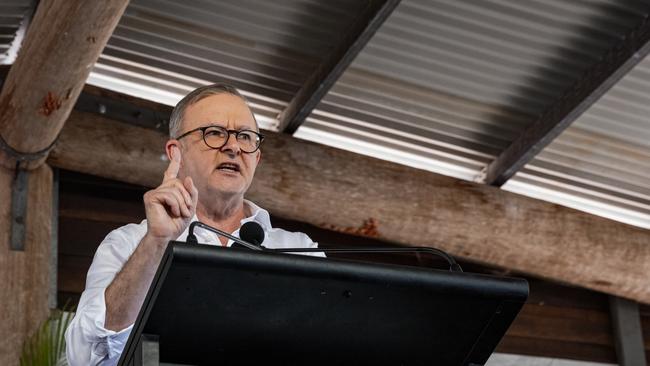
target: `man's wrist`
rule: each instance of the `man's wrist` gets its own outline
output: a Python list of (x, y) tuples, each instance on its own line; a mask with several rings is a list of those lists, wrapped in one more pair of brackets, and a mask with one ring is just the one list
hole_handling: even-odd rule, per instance
[(166, 249), (166, 247), (169, 241), (173, 240), (173, 238), (169, 237), (163, 237), (154, 235), (147, 231), (145, 235), (141, 241), (141, 244), (148, 246), (152, 247), (151, 246), (155, 247), (160, 250), (162, 250)]

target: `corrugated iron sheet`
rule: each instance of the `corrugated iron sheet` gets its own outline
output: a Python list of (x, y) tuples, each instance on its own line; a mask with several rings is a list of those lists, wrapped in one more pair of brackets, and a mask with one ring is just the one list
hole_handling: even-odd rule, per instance
[(148, 98), (173, 105), (186, 93), (197, 86), (217, 81), (226, 81), (240, 88), (249, 98), (263, 127), (269, 129), (277, 128), (277, 116), (326, 54), (337, 44), (357, 12), (361, 2), (292, 0), (279, 2), (244, 0), (209, 1), (205, 0), (187, 2), (173, 1), (133, 0), (129, 5), (89, 79), (90, 83), (138, 95), (146, 94)]
[[(574, 1), (554, 0), (404, 0), (295, 135), (299, 137), (471, 181), (545, 109), (641, 17), (647, 14), (648, 1), (608, 0)], [(235, 84), (250, 98), (263, 128), (277, 129), (277, 116), (327, 52), (338, 42), (363, 2), (302, 0), (271, 2), (254, 0), (198, 1), (193, 2), (132, 0), (88, 82), (172, 105), (187, 91), (204, 83), (221, 80)], [(648, 228), (648, 154), (647, 117), (648, 67), (643, 65), (636, 70), (503, 188), (555, 202)]]
[[(570, 2), (559, 0), (535, 1), (500, 1), (404, 0), (298, 132), (296, 136), (471, 181), (520, 133), (618, 39), (647, 13), (649, 3), (621, 1)], [(585, 143), (581, 146), (592, 153), (561, 156), (559, 145), (577, 149), (575, 142), (567, 142), (586, 125), (591, 133), (597, 132), (624, 145), (633, 141), (648, 141), (647, 111), (605, 97), (601, 103), (608, 103), (629, 117), (614, 124), (601, 121), (613, 117), (598, 104), (504, 188), (644, 227), (650, 227), (648, 212), (648, 183), (642, 184), (640, 177), (648, 176), (648, 146), (643, 144), (630, 148), (635, 152), (621, 158), (623, 151)], [(647, 92), (639, 83), (644, 74), (640, 66), (628, 79), (638, 86), (631, 94)], [(601, 169), (609, 165), (616, 167), (611, 174), (603, 174)], [(548, 174), (555, 176), (556, 183), (549, 185)], [(531, 170), (537, 179), (531, 182)]]
[(0, 64), (12, 64), (15, 58), (18, 46), (11, 47), (15, 42), (19, 43), (22, 38), (22, 34), (17, 35), (26, 16), (30, 17), (34, 5), (32, 0), (0, 0)]
[(530, 163), (506, 184), (503, 188), (573, 207), (650, 229), (650, 58), (647, 58), (638, 65)]

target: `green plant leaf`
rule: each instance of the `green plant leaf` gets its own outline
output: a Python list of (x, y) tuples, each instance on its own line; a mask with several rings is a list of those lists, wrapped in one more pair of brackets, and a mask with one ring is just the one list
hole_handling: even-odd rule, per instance
[(65, 354), (65, 332), (72, 319), (74, 316), (74, 312), (66, 310), (67, 304), (62, 310), (54, 309), (49, 316), (32, 336), (25, 341), (20, 359), (20, 366), (60, 366), (67, 365)]

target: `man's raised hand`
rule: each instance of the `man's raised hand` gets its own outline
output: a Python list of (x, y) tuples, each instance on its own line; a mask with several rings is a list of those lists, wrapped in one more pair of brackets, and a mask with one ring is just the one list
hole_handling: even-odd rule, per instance
[(144, 194), (144, 203), (147, 221), (147, 232), (122, 268), (105, 290), (106, 315), (104, 324), (107, 329), (118, 331), (127, 327), (135, 321), (160, 260), (169, 241), (174, 240), (186, 229), (195, 213), (198, 199), (198, 192), (190, 177), (186, 177), (182, 182), (178, 177), (181, 164), (181, 152), (177, 146), (171, 146), (170, 155), (171, 159), (160, 186)]
[(144, 194), (144, 202), (148, 228), (147, 233), (150, 237), (158, 239), (164, 243), (170, 240), (176, 239), (185, 229), (189, 224), (196, 211), (196, 207), (198, 199), (198, 192), (191, 178), (187, 177), (182, 181), (178, 178), (181, 162), (181, 153), (177, 146), (171, 146), (171, 160), (169, 165), (163, 176), (163, 180), (160, 186)]

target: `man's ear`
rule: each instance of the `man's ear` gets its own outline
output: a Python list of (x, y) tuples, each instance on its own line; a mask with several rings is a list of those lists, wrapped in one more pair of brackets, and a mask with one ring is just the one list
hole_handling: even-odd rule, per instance
[[(173, 150), (175, 149), (177, 154), (179, 154), (181, 149), (181, 145), (179, 141), (175, 139), (171, 139), (166, 142), (165, 147), (165, 151), (168, 159), (170, 162), (173, 158)], [(181, 160), (181, 166), (182, 164), (182, 158)]]
[(258, 150), (257, 153), (256, 161), (256, 165), (259, 164), (259, 163), (261, 159), (261, 150)]

